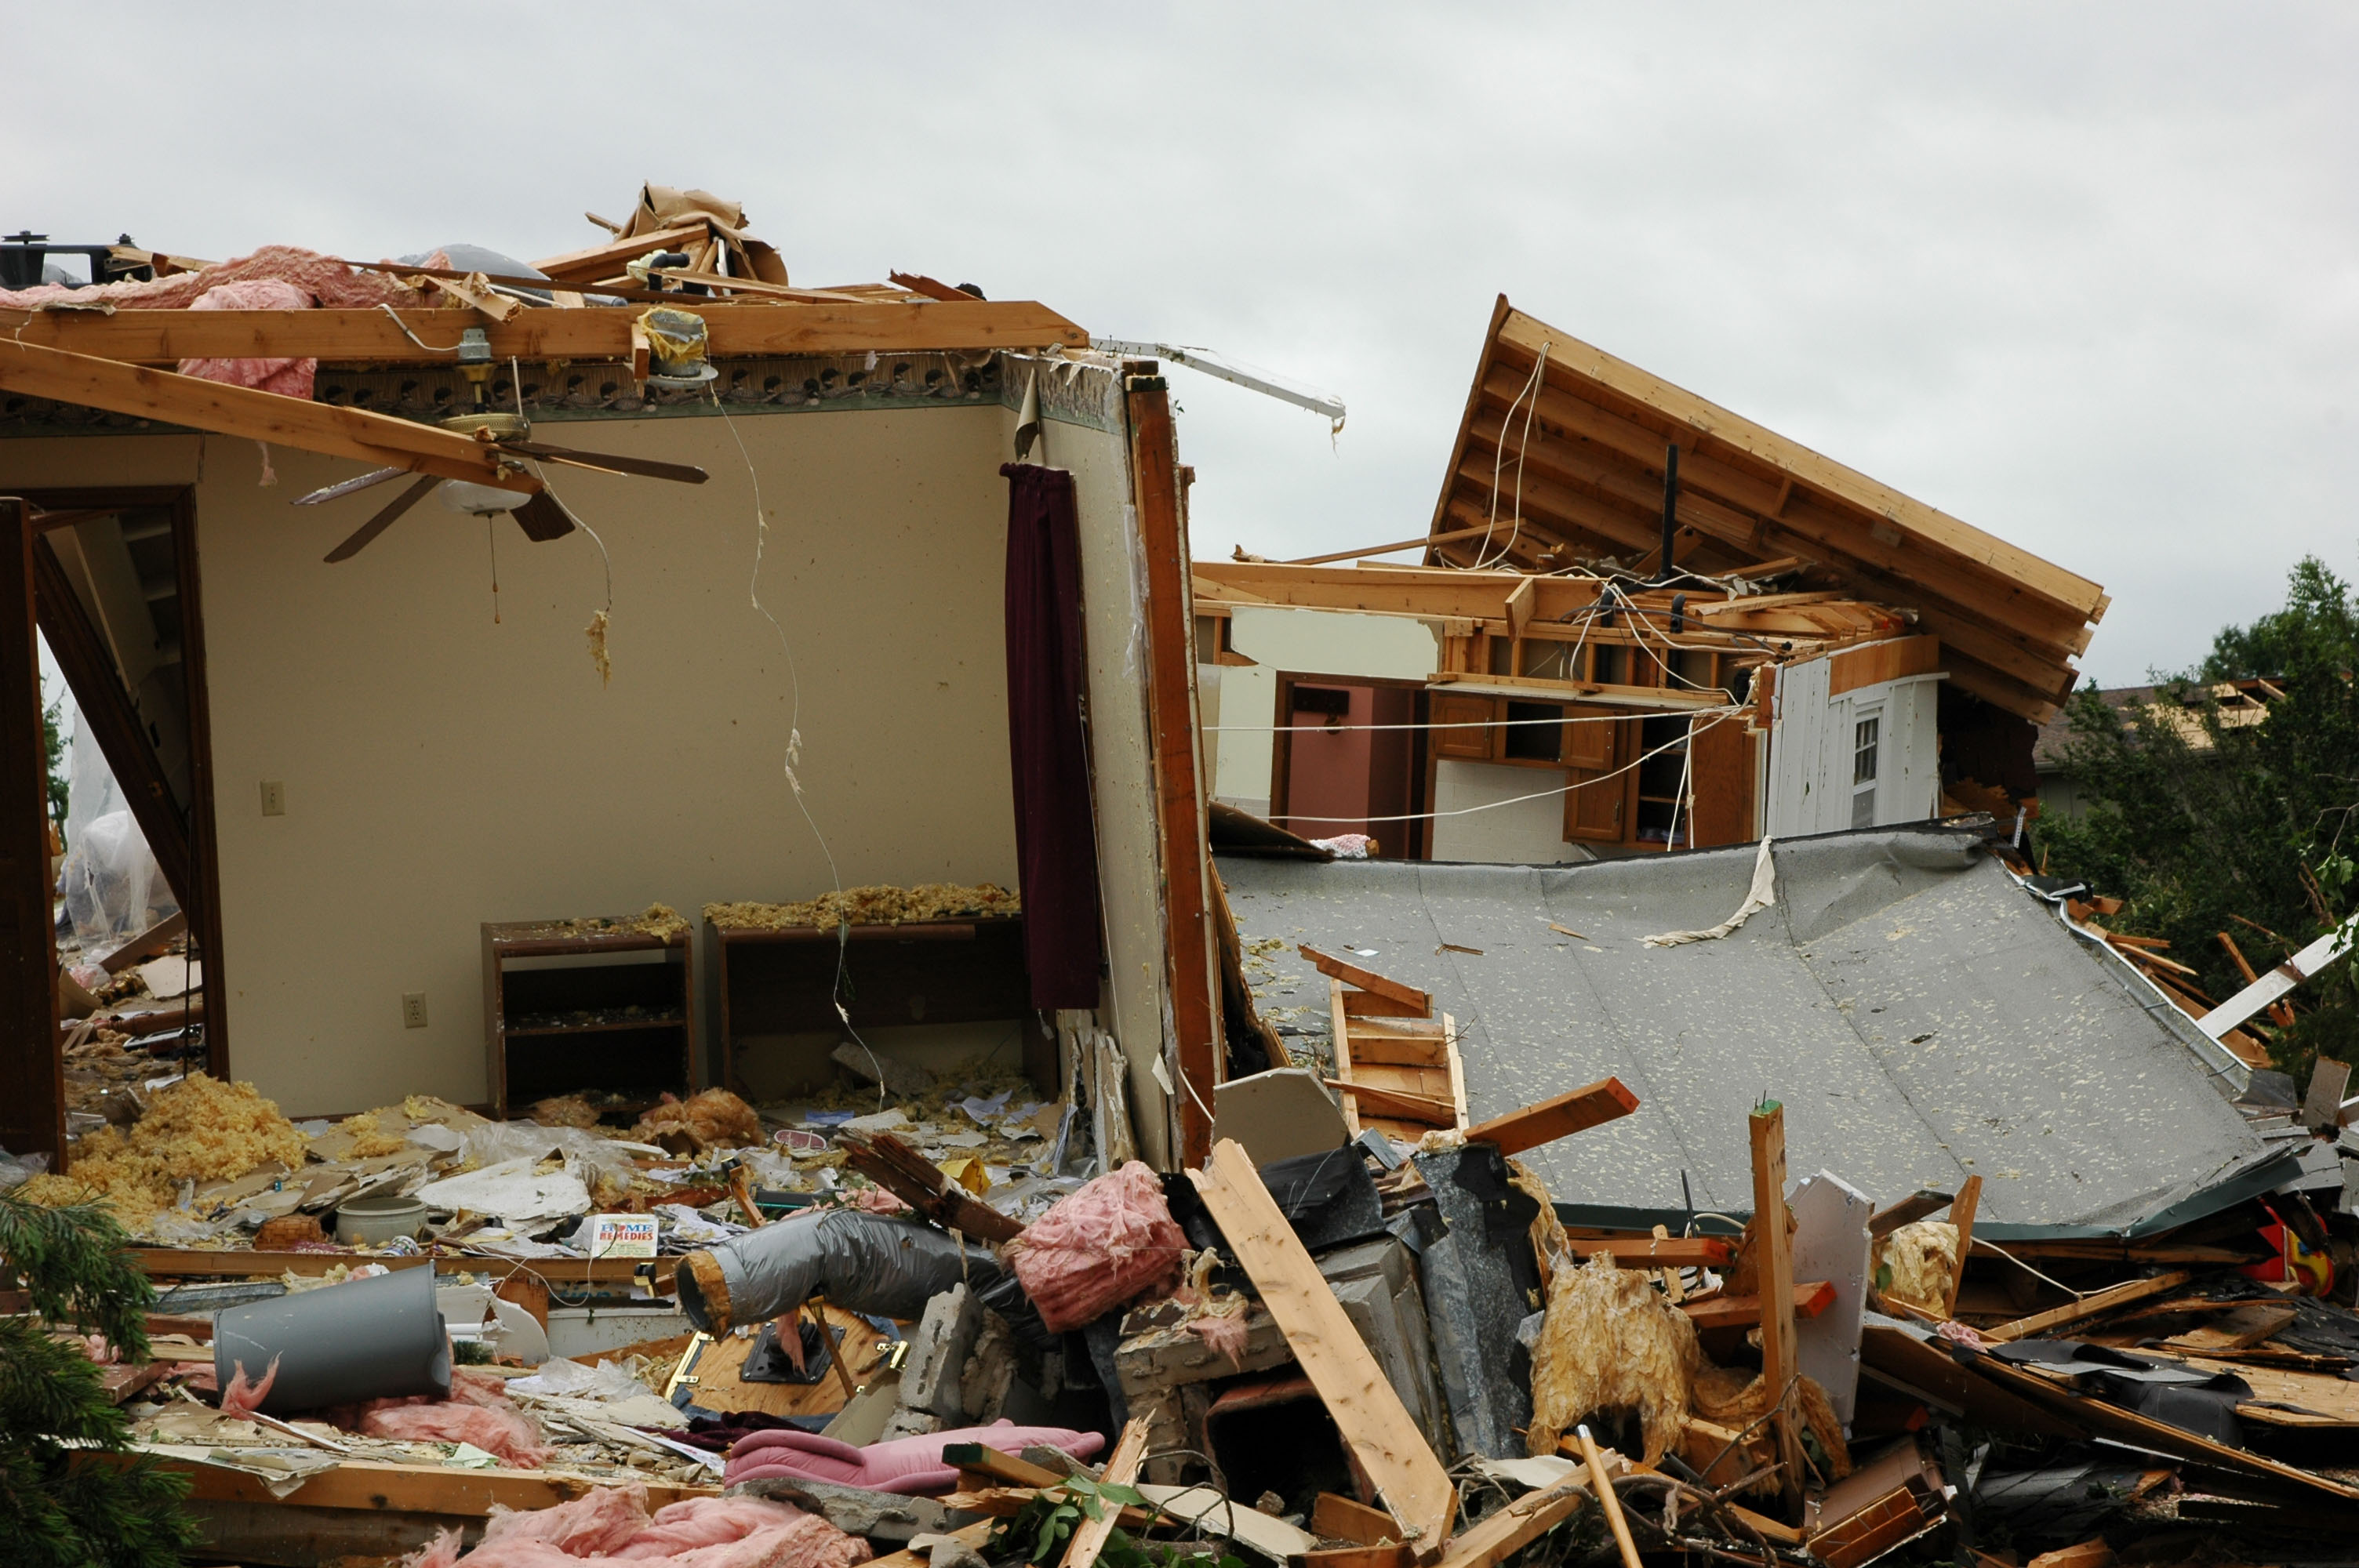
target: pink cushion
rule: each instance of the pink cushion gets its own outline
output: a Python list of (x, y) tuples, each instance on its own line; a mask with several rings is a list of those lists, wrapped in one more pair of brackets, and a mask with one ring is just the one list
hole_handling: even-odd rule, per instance
[(1105, 1444), (1103, 1434), (1050, 1427), (1019, 1427), (1005, 1420), (989, 1426), (951, 1430), (898, 1439), (857, 1448), (818, 1434), (786, 1429), (759, 1432), (738, 1441), (732, 1448), (724, 1475), (725, 1485), (773, 1477), (794, 1477), (907, 1495), (947, 1492), (956, 1485), (957, 1470), (943, 1461), (942, 1451), (951, 1444), (980, 1443), (1010, 1454), (1036, 1444), (1054, 1447), (1074, 1457), (1088, 1460)]

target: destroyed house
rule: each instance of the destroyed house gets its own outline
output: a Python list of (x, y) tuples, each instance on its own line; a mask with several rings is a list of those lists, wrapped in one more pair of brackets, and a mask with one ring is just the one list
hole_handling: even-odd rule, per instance
[(1286, 564), (1251, 557), (1194, 564), (1200, 671), (1214, 795), (1313, 838), (1363, 832), (1386, 858), (1543, 863), (1917, 821), (1976, 808), (2006, 814), (2038, 789), (2032, 747), (2078, 678), (2072, 665), (2108, 602), (2097, 586), (1514, 310), (1502, 297), (1494, 316), (1419, 567), (1348, 563), (1405, 544)]
[(199, 1026), (212, 1073), (250, 1081), (297, 1116), (340, 1114), (421, 1094), (517, 1116), (542, 1097), (594, 1089), (644, 1103), (719, 1083), (759, 1098), (824, 1082), (851, 1040), (925, 1063), (988, 1058), (1054, 1092), (1071, 1077), (1126, 1080), (1149, 1158), (1175, 1159), (1165, 1059), (1202, 1076), (1216, 1032), (1188, 673), (1183, 492), (1167, 393), (1152, 362), (1114, 360), (1054, 310), (916, 278), (837, 288), (798, 287), (730, 202), (653, 188), (633, 222), (601, 244), (528, 265), (470, 247), (372, 266), (275, 247), (225, 265), (115, 248), (114, 286), (0, 293), (0, 558), (7, 574), (6, 1020), (0, 1147), (62, 1152), (51, 862), (42, 837), (35, 626), (52, 650), (158, 872), (112, 936), (184, 926), (192, 988), (150, 1022)]

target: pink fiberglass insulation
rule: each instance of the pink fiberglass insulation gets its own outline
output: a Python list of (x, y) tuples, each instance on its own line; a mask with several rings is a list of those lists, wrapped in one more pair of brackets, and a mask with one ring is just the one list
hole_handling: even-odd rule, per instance
[(1010, 1454), (1034, 1444), (1049, 1445), (1085, 1461), (1098, 1453), (1105, 1442), (1102, 1434), (1052, 1427), (1020, 1427), (1006, 1421), (989, 1426), (943, 1431), (855, 1447), (818, 1434), (783, 1429), (755, 1433), (734, 1444), (724, 1474), (724, 1485), (777, 1477), (794, 1477), (907, 1495), (947, 1492), (956, 1486), (958, 1472), (942, 1459), (943, 1447), (952, 1443), (982, 1443)]
[(465, 1368), (454, 1369), (450, 1399), (437, 1401), (419, 1397), (375, 1400), (322, 1412), (336, 1426), (367, 1435), (403, 1441), (467, 1442), (520, 1468), (538, 1469), (551, 1454), (530, 1419), (505, 1396), (504, 1380)]
[(1186, 1238), (1171, 1216), (1154, 1171), (1134, 1160), (1060, 1200), (1005, 1249), (1022, 1286), (1052, 1333), (1075, 1329), (1144, 1294), (1168, 1292), (1180, 1279)]
[[(180, 373), (309, 400), (312, 395), (318, 361), (311, 358), (275, 358), (271, 359), (183, 359), (177, 366)], [(293, 282), (278, 277), (258, 277), (217, 285), (190, 303), (190, 310), (250, 309), (301, 310), (312, 308), (311, 295)]]
[(117, 308), (189, 308), (199, 298), (217, 287), (259, 278), (279, 279), (297, 287), (307, 296), (307, 305), (335, 308), (373, 308), (382, 304), (408, 308), (421, 308), (427, 302), (390, 274), (356, 271), (337, 259), (293, 246), (265, 246), (245, 257), (147, 281), (128, 281), (74, 288), (45, 284), (16, 291), (0, 290), (0, 307), (31, 309), (62, 299), (85, 308), (103, 301)]
[(221, 1392), (219, 1407), (225, 1414), (244, 1416), (257, 1411), (269, 1393), (277, 1374), (280, 1357), (274, 1356), (258, 1383), (249, 1383), (243, 1362), (234, 1363), (232, 1383)]
[[(470, 1568), (569, 1568), (590, 1562), (628, 1562), (689, 1568), (853, 1568), (871, 1556), (868, 1543), (788, 1504), (750, 1498), (697, 1498), (669, 1505), (648, 1518), (643, 1485), (599, 1488), (573, 1501), (527, 1513), (495, 1509), (480, 1544), (463, 1559)], [(426, 1550), (408, 1560), (405, 1568), (452, 1568), (459, 1560), (457, 1534), (447, 1531)]]

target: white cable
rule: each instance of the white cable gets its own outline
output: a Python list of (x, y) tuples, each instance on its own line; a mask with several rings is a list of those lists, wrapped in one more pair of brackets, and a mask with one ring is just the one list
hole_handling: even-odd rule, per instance
[(1676, 741), (1643, 753), (1620, 768), (1557, 788), (1451, 811), (1344, 818), (1290, 813), (1284, 814), (1285, 822), (1337, 823), (1346, 824), (1419, 821), (1469, 815), (1531, 800), (1560, 796), (1618, 776), (1682, 742)]
[[(1622, 722), (1630, 719), (1662, 716), (1662, 710), (1633, 709), (1625, 714), (1595, 714), (1550, 719), (1506, 719), (1425, 723), (1308, 726), (1249, 725), (1202, 727), (1202, 733), (1307, 733), (1478, 729), (1571, 723)], [(1672, 716), (1742, 711), (1742, 704), (1718, 708), (1677, 709)], [(1563, 697), (1535, 693), (1528, 700), (1542, 702), (1579, 702), (1580, 697)], [(1450, 695), (1449, 687), (1428, 688), (1440, 695)], [(1508, 700), (1527, 700), (1517, 697)]]
[[(1544, 339), (1530, 376), (1503, 416), (1499, 440), (1495, 449), (1495, 469), (1491, 490), (1490, 513), (1477, 562), (1469, 569), (1481, 570), (1506, 556), (1520, 535), (1520, 486), (1532, 416), (1537, 412), (1538, 391), (1544, 373), (1549, 343)], [(1513, 522), (1510, 538), (1495, 556), (1486, 554), (1495, 532), (1500, 475), (1504, 466), (1507, 426), (1527, 394), (1531, 399), (1518, 439)]]

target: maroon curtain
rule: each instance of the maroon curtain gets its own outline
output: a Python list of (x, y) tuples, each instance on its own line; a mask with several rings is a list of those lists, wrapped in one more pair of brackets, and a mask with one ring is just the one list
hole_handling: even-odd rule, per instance
[(1093, 1009), (1099, 1003), (1102, 944), (1090, 775), (1082, 716), (1084, 680), (1077, 518), (1072, 477), (1066, 470), (1011, 462), (999, 470), (1011, 483), (1006, 568), (1006, 636), (1013, 794), (1025, 942), (1032, 1003), (1038, 1009)]

